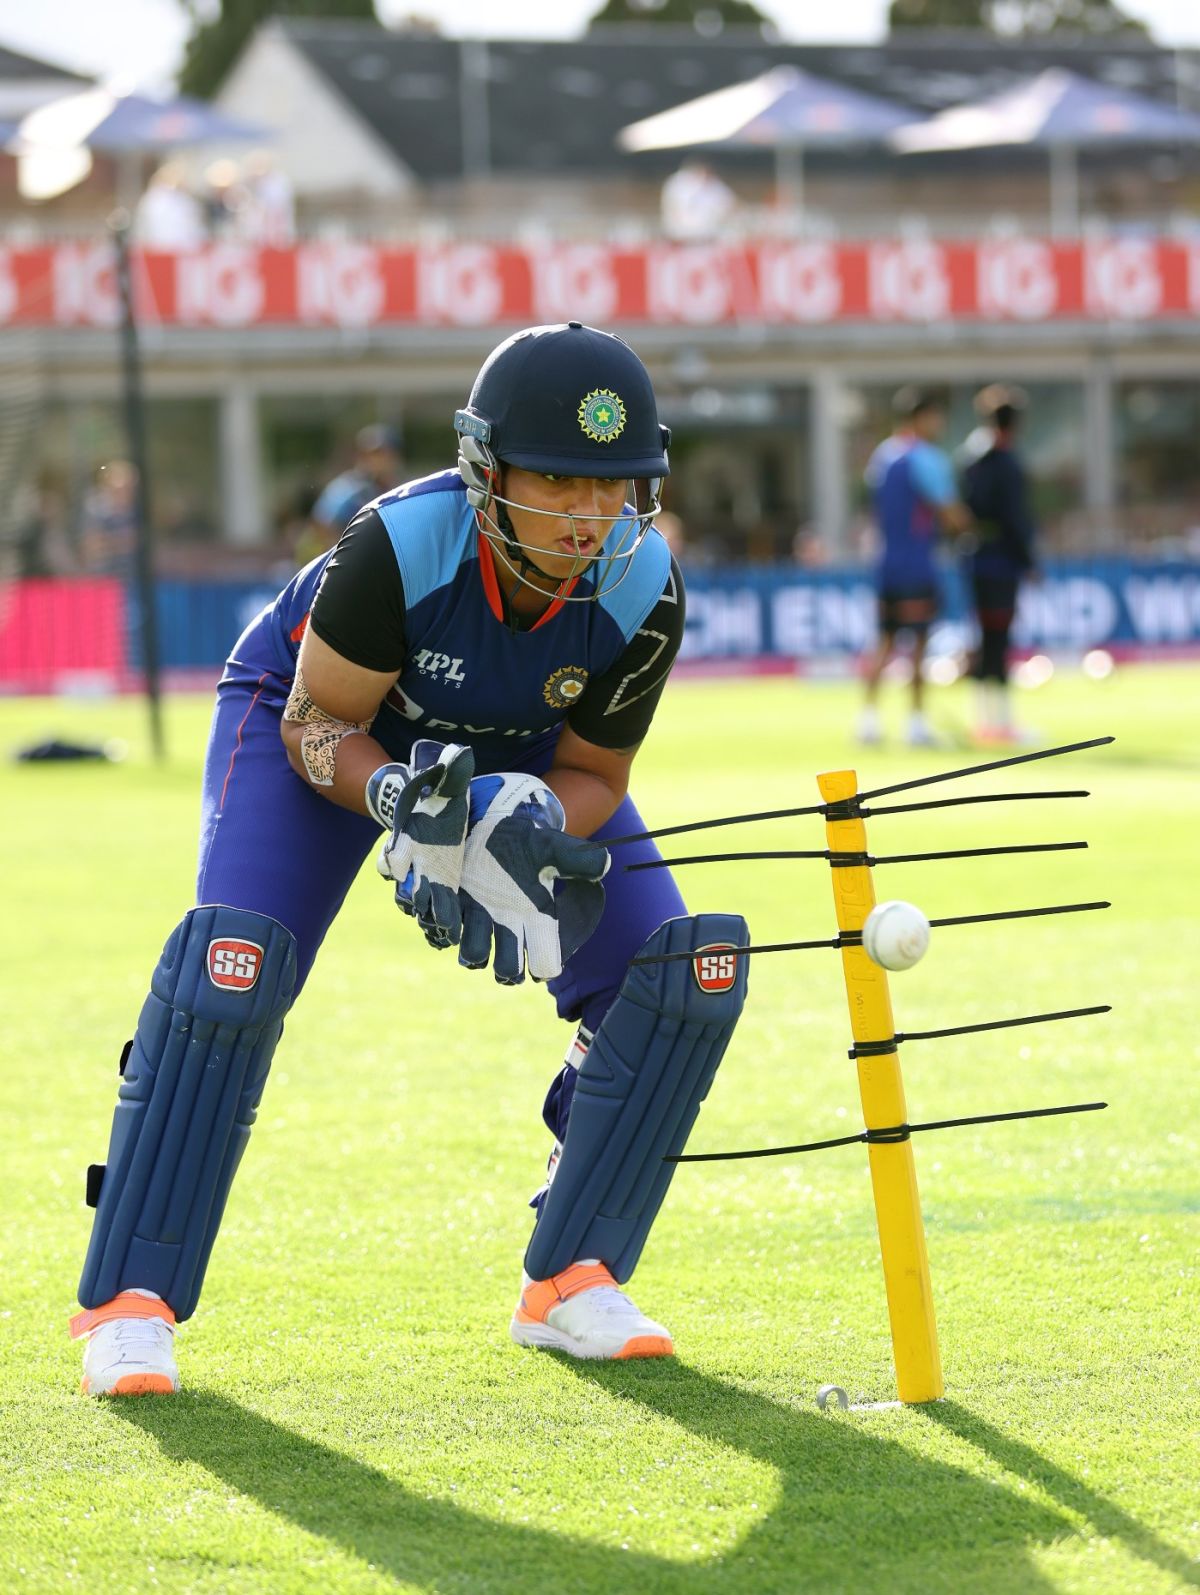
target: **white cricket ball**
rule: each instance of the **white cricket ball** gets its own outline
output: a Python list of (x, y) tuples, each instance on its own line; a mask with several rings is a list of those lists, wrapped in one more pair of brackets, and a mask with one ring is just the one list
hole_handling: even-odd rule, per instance
[(912, 903), (902, 900), (890, 900), (878, 904), (872, 909), (864, 923), (862, 933), (864, 950), (874, 962), (891, 971), (903, 971), (917, 964), (928, 949), (930, 938), (930, 924), (924, 913)]

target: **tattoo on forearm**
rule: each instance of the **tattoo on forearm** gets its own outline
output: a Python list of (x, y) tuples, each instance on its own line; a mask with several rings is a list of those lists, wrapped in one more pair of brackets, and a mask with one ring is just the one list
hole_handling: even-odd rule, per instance
[(328, 788), (334, 784), (338, 748), (347, 736), (369, 731), (371, 721), (352, 723), (334, 719), (316, 705), (306, 686), (301, 672), (297, 670), (292, 690), (284, 711), (284, 721), (303, 725), (300, 748), (302, 761), (311, 785)]

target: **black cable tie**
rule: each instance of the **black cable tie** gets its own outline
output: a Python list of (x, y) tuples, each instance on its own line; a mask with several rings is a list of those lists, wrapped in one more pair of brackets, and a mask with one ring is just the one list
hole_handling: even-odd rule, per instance
[(879, 807), (866, 807), (865, 799), (1016, 763), (1107, 743), (1116, 739), (1108, 737), (1022, 756), (858, 794), (832, 803), (747, 813), (681, 824), (605, 839), (608, 848), (713, 828), (822, 814), (827, 821), (868, 817), (977, 803), (1082, 797), (1091, 795), (1085, 790), (984, 794)]
[(874, 856), (866, 852), (826, 850), (769, 850), (664, 858), (640, 861), (623, 867), (627, 872), (715, 863), (790, 859), (825, 860), (834, 868), (863, 867), (901, 863), (937, 861), (960, 858), (1086, 849), (1088, 845), (1085, 841), (1045, 844), (1024, 844), (895, 855)]
[(1083, 798), (1091, 794), (1086, 790), (1053, 790), (1048, 791), (966, 795), (943, 799), (924, 800), (919, 802), (863, 808), (863, 817), (908, 813), (958, 806), (997, 802)]
[[(1106, 909), (1112, 906), (1108, 901), (1093, 902), (934, 919), (929, 920), (931, 928)], [(843, 930), (835, 938), (754, 945), (729, 949), (729, 954), (736, 957), (778, 952), (824, 948), (862, 947), (862, 930)], [(635, 957), (631, 962), (631, 967), (692, 959), (705, 949), (698, 948), (665, 954)]]
[(937, 927), (998, 921), (1028, 917), (1035, 917), (1085, 911), (1109, 909), (1112, 905), (1108, 900), (1037, 908), (933, 919), (929, 921), (931, 927)]
[(898, 792), (1040, 760), (1110, 744), (1116, 739), (1112, 735), (1035, 751), (894, 784), (859, 793), (858, 797), (864, 801)]
[(901, 1034), (897, 1034), (885, 1040), (856, 1042), (848, 1051), (849, 1059), (883, 1056), (895, 1053), (898, 1049), (898, 1043), (907, 1038)]
[[(728, 949), (729, 955), (736, 957), (798, 950), (837, 949), (862, 945), (862, 931), (841, 931), (837, 937), (816, 940), (787, 942), (772, 944), (760, 944)], [(691, 959), (708, 949), (700, 948), (658, 955), (638, 956), (631, 960), (631, 967), (651, 965)]]
[(738, 824), (759, 822), (825, 813), (826, 806), (821, 804), (742, 814), (695, 822), (688, 822), (659, 829), (604, 839), (604, 844), (607, 848), (689, 832)]
[(1074, 841), (1046, 844), (1023, 844), (894, 855), (877, 856), (871, 861), (876, 865), (947, 860), (974, 857), (1036, 853), (1056, 851), (1087, 849), (1087, 841)]
[(824, 816), (827, 822), (834, 822), (858, 819), (863, 817), (860, 794), (853, 794), (843, 799), (836, 800), (823, 806)]
[(741, 852), (646, 860), (623, 866), (626, 873), (652, 869), (747, 860), (796, 859), (824, 860), (829, 858), (828, 849), (816, 850), (776, 850)]
[[(977, 1023), (921, 1032), (914, 1031), (898, 1033), (895, 1039), (899, 1042), (920, 1041), (1055, 1021), (1112, 1012), (1111, 1005), (1106, 1004), (1076, 1009)], [(850, 1051), (850, 1057), (855, 1056), (855, 1048)]]
[(1107, 1109), (1107, 1102), (1087, 1103), (982, 1115), (865, 1130), (857, 1134), (809, 1143), (780, 1147), (728, 1152), (681, 1154), (666, 1157), (664, 1161), (672, 1163), (726, 1161), (803, 1153), (859, 1143), (878, 1144), (896, 1144), (909, 1139), (912, 1134), (949, 1128), (1096, 1111)]

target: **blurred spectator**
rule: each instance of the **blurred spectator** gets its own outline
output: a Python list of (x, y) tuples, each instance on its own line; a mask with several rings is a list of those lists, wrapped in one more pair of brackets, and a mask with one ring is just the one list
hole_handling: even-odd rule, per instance
[(946, 399), (936, 392), (906, 386), (893, 397), (894, 431), (872, 454), (866, 472), (884, 545), (878, 572), (880, 637), (866, 661), (866, 701), (859, 724), (859, 739), (871, 745), (882, 740), (877, 696), (883, 671), (895, 653), (898, 633), (910, 632), (913, 639), (909, 743), (914, 746), (935, 745), (937, 740), (924, 715), (922, 667), (929, 629), (938, 612), (940, 598), (934, 556), (938, 531), (957, 533), (965, 528), (970, 518), (959, 500), (950, 459), (938, 445), (946, 426)]
[(137, 207), (135, 218), (135, 231), (138, 242), (147, 249), (168, 251), (193, 249), (203, 243), (206, 236), (204, 209), (187, 186), (183, 168), (177, 162), (168, 162), (156, 170)]
[(355, 438), (355, 460), (353, 466), (332, 479), (317, 497), (305, 535), (298, 541), (296, 552), (298, 561), (304, 564), (337, 542), (346, 526), (365, 505), (398, 483), (403, 469), (402, 439), (397, 428), (384, 424), (371, 424), (360, 429)]
[(703, 160), (689, 159), (664, 183), (661, 193), (661, 224), (666, 237), (679, 241), (702, 241), (718, 238), (737, 208), (737, 196)]
[(829, 552), (824, 540), (813, 527), (803, 526), (796, 532), (792, 546), (792, 555), (796, 564), (805, 569), (818, 569), (829, 565)]
[(683, 560), (686, 540), (682, 520), (677, 514), (669, 510), (662, 510), (653, 523), (664, 539), (671, 553), (678, 562)]
[(60, 484), (52, 479), (43, 479), (20, 490), (14, 518), (17, 528), (15, 541), (16, 575), (20, 578), (43, 578), (70, 573), (74, 564), (66, 533), (66, 499)]
[(256, 150), (246, 157), (243, 167), (245, 200), (240, 219), (240, 234), (246, 241), (272, 247), (285, 247), (295, 242), (295, 205), (292, 184), (286, 173), (281, 169), (273, 153), (268, 150)]
[(963, 498), (975, 521), (964, 540), (967, 582), (979, 632), (979, 643), (971, 668), (977, 684), (977, 731), (982, 741), (1007, 742), (1023, 739), (1013, 726), (1008, 689), (1009, 642), (1021, 580), (1033, 573), (1035, 529), (1030, 511), (1025, 469), (1015, 450), (1016, 436), (1028, 399), (1021, 389), (994, 383), (977, 393), (974, 405), (982, 423), (968, 439), (958, 456), (963, 486)]
[(237, 236), (248, 196), (237, 164), (233, 159), (224, 158), (211, 163), (205, 170), (204, 177), (206, 188), (203, 198), (203, 206), (209, 235), (216, 239), (227, 239)]
[(85, 498), (80, 540), (82, 564), (89, 574), (118, 576), (129, 581), (134, 573), (137, 533), (138, 501), (138, 480), (136, 468), (128, 461), (117, 459), (99, 467), (95, 485)]

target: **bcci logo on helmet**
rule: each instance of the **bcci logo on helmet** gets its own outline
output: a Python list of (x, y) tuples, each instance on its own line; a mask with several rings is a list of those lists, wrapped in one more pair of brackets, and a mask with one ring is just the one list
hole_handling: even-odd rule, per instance
[(698, 950), (693, 959), (693, 971), (698, 984), (703, 991), (710, 993), (722, 993), (733, 989), (737, 976), (737, 951), (731, 944), (714, 944)]
[(547, 680), (543, 689), (543, 695), (546, 702), (551, 708), (569, 708), (577, 701), (584, 691), (588, 678), (588, 671), (582, 667), (564, 667), (555, 671)]
[(587, 437), (598, 443), (610, 443), (620, 436), (626, 425), (626, 408), (620, 397), (610, 389), (594, 389), (581, 400), (577, 414), (580, 426)]
[(220, 938), (209, 942), (206, 961), (207, 971), (212, 984), (223, 990), (247, 991), (255, 985), (260, 973), (264, 956), (264, 948), (258, 944), (238, 939)]

